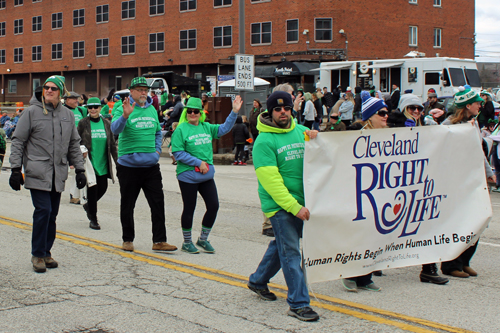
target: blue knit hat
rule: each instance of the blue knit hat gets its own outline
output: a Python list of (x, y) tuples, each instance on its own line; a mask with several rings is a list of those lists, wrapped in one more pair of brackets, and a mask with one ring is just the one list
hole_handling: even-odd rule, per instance
[(387, 108), (387, 106), (384, 102), (383, 100), (373, 97), (371, 97), (369, 92), (367, 91), (362, 91), (361, 95), (362, 99), (362, 121), (366, 121), (378, 111), (383, 108)]

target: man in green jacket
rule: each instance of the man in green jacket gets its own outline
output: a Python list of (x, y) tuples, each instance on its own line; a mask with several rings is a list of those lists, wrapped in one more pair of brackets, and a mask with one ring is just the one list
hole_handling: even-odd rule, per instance
[(303, 174), (303, 160), (305, 144), (304, 133), (311, 138), (315, 138), (318, 132), (312, 131), (301, 125), (295, 124), (291, 117), (293, 102), (291, 95), (283, 91), (275, 91), (267, 100), (268, 111), (261, 114), (258, 119), (259, 140), (257, 140), (253, 150), (253, 161), (259, 184), (258, 190), (262, 209), (265, 215), (270, 218), (276, 239), (271, 241), (265, 254), (255, 273), (251, 275), (249, 279), (248, 288), (258, 294), (262, 299), (271, 301), (276, 300), (276, 295), (269, 291), (267, 286), (271, 278), (282, 268), (288, 288), (288, 294), (287, 301), (290, 307), (288, 315), (293, 316), (303, 321), (315, 321), (319, 319), (318, 314), (309, 307), (310, 300), (304, 275), (301, 269), (302, 258), (299, 244), (302, 234), (303, 220), (309, 220), (309, 211), (304, 205)]

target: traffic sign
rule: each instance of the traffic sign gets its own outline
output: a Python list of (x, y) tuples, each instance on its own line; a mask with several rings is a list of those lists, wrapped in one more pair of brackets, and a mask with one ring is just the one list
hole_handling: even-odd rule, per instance
[(235, 57), (235, 90), (250, 91), (254, 91), (254, 55), (236, 54)]

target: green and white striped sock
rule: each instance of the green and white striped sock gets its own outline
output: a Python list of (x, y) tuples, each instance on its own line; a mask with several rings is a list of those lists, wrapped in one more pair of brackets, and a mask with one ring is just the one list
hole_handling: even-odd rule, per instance
[(211, 228), (204, 227), (202, 226), (200, 238), (200, 240), (207, 241), (209, 234), (210, 234)]
[(192, 236), (191, 231), (192, 233), (192, 229), (182, 229), (184, 241), (186, 243), (192, 243)]

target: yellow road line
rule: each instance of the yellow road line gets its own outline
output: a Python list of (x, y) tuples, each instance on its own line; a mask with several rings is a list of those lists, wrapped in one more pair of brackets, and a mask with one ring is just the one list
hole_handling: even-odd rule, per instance
[[(86, 246), (102, 252), (116, 254), (124, 257), (189, 274), (206, 279), (246, 289), (248, 277), (219, 270), (150, 253), (141, 251), (127, 252), (123, 251), (120, 246), (74, 234), (62, 231), (57, 231), (57, 238), (80, 245)], [(324, 295), (311, 294), (312, 297), (329, 302), (369, 312), (383, 316), (432, 328), (449, 332), (464, 333), (474, 333), (471, 331), (446, 325), (381, 309)], [(421, 333), (433, 331), (420, 327), (349, 309), (316, 301), (311, 301), (311, 305), (331, 311), (341, 313), (362, 319), (396, 327), (407, 331)], [(6, 217), (0, 216), (0, 223), (26, 230), (31, 229), (31, 223), (26, 222)], [(269, 286), (286, 291), (287, 287), (277, 284), (269, 284)], [(206, 272), (229, 277), (243, 282), (235, 281), (206, 273)], [(286, 293), (280, 292), (275, 292), (276, 296), (286, 299)], [(176, 265), (167, 264), (163, 261), (171, 262)], [(144, 258), (149, 257), (154, 259)]]

